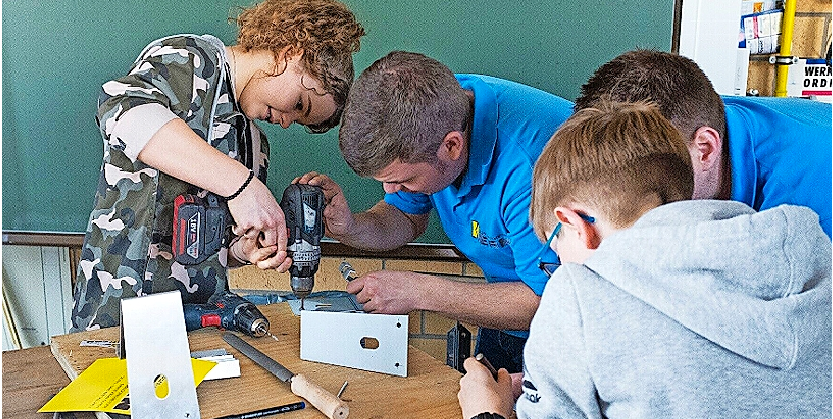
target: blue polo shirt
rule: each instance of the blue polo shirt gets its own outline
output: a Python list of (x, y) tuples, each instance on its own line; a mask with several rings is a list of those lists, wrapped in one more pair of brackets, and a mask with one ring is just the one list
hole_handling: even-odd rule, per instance
[(418, 193), (400, 192), (385, 195), (386, 202), (409, 214), (424, 214), (435, 208), (445, 232), (456, 247), (468, 258), (481, 268), (488, 282), (524, 281), (538, 296), (542, 293), (548, 277), (537, 268), (539, 256), (546, 261), (555, 261), (556, 255), (539, 241), (529, 220), (532, 169), (543, 148), (556, 130), (573, 113), (573, 103), (543, 91), (524, 85), (487, 76), (471, 75), (456, 75), (463, 88), (474, 92), (474, 120), (470, 143), (468, 166), (459, 188), (452, 185), (430, 196)]
[(796, 98), (762, 98), (727, 96), (723, 98), (725, 106), (730, 159), (732, 167), (732, 200), (743, 202), (757, 210), (762, 210), (784, 204), (800, 205), (809, 207), (819, 214), (821, 227), (827, 235), (831, 236), (831, 164), (832, 153), (831, 104)]

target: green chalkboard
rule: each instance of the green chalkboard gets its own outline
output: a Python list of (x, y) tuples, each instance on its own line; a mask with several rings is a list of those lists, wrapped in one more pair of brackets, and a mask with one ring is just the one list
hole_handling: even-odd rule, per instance
[[(250, 0), (15, 0), (2, 3), (2, 225), (4, 231), (84, 232), (101, 163), (102, 142), (94, 120), (97, 95), (102, 83), (124, 74), (144, 45), (157, 38), (178, 33), (212, 34), (232, 45), (237, 31), (227, 20), (237, 6), (250, 4)], [(638, 47), (670, 49), (672, 26), (672, 2), (665, 0), (624, 1), (568, 0), (507, 1), (503, 0), (345, 0), (368, 31), (355, 58), (357, 73), (387, 52), (398, 49), (424, 53), (447, 64), (454, 72), (486, 74), (521, 82), (573, 100), (584, 82), (599, 65), (624, 51)], [(342, 185), (354, 211), (367, 209), (383, 196), (380, 183), (355, 176), (339, 156), (336, 129), (324, 135), (309, 135), (296, 126), (288, 130), (266, 126), (272, 152), (268, 185), (278, 197), (291, 179), (311, 169), (327, 173)], [(435, 219), (420, 242), (441, 243), (448, 241)]]

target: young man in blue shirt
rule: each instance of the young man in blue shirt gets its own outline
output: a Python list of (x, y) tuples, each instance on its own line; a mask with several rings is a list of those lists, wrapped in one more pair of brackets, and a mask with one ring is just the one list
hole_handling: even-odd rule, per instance
[(548, 276), (538, 270), (538, 260), (555, 260), (553, 251), (538, 252), (540, 245), (528, 218), (533, 164), (555, 130), (573, 111), (573, 103), (531, 87), (491, 77), (474, 75), (454, 75), (444, 64), (420, 54), (396, 51), (376, 61), (361, 74), (351, 89), (338, 137), (344, 159), (359, 176), (371, 177), (383, 183), (386, 196), (370, 210), (352, 215), (340, 188), (328, 177), (311, 172), (298, 181), (323, 186), (328, 203), (324, 214), (328, 236), (353, 247), (377, 251), (394, 249), (415, 239), (425, 231), (431, 208), (436, 209), (445, 232), (457, 248), (483, 270), (488, 283), (466, 283), (410, 272), (374, 271), (350, 283), (347, 288), (369, 312), (402, 314), (415, 310), (428, 310), (480, 326), (476, 351), (484, 353), (495, 365), (518, 373), (522, 367), (522, 354), (527, 332)]
[(804, 99), (725, 96), (719, 96), (703, 72), (694, 61), (678, 55), (652, 50), (636, 50), (622, 54), (600, 67), (582, 88), (581, 96), (576, 100), (576, 110), (592, 107), (602, 99), (629, 101), (649, 100), (655, 102), (663, 113), (687, 140), (694, 168), (695, 184), (694, 199), (729, 199), (742, 202), (760, 211), (783, 204), (804, 205), (818, 213), (822, 229), (831, 236), (831, 138), (831, 104)]

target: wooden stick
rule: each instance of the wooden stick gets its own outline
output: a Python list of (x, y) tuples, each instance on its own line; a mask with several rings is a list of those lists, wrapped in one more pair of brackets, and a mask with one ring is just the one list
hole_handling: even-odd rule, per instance
[(347, 419), (349, 412), (349, 406), (344, 402), (328, 391), (307, 379), (303, 374), (295, 374), (291, 380), (291, 389), (293, 393), (305, 399), (330, 419)]

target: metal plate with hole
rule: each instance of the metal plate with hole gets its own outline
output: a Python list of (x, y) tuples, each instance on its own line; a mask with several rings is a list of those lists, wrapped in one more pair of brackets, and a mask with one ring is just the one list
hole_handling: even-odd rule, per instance
[(408, 315), (400, 315), (314, 311), (302, 310), (301, 314), (300, 347), (300, 359), (321, 362), (407, 377), (408, 337)]

